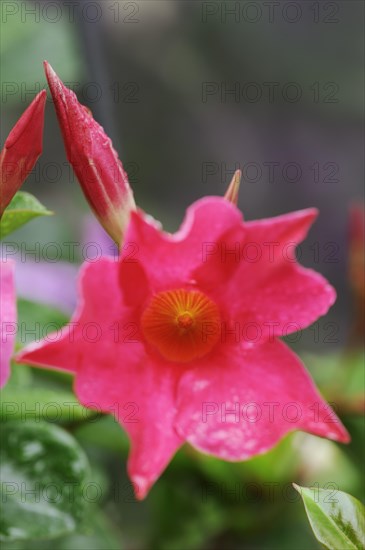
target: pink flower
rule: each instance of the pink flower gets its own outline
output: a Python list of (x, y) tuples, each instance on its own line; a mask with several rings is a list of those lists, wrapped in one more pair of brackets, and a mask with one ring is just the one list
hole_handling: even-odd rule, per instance
[(54, 102), (65, 145), (67, 156), (74, 170), (85, 195), (90, 205), (103, 227), (119, 245), (122, 241), (123, 235), (128, 222), (130, 211), (135, 208), (133, 196), (126, 174), (116, 152), (113, 148), (110, 138), (106, 135), (103, 129), (94, 119), (90, 111), (78, 102), (75, 93), (68, 89), (58, 77), (49, 64), (44, 63), (47, 78)]
[(15, 341), (16, 309), (16, 301), (14, 277), (14, 271), (15, 263), (10, 260), (5, 261), (0, 260), (0, 283), (1, 288), (0, 301), (0, 333), (1, 343), (0, 366), (0, 387), (3, 387), (7, 381), (10, 373), (10, 360), (13, 353)]
[(348, 434), (329, 406), (322, 399), (299, 359), (278, 337), (308, 326), (325, 313), (335, 300), (335, 291), (322, 276), (297, 264), (293, 244), (303, 240), (316, 215), (316, 210), (305, 210), (269, 219), (244, 223), (238, 209), (226, 199), (207, 196), (190, 207), (180, 230), (174, 235), (163, 233), (155, 222), (140, 211), (132, 212), (120, 261), (107, 258), (83, 267), (80, 279), (80, 299), (78, 308), (67, 331), (56, 341), (43, 342), (26, 348), (18, 358), (21, 362), (67, 370), (75, 373), (75, 393), (84, 405), (113, 413), (129, 434), (131, 445), (128, 469), (139, 499), (143, 498), (184, 441), (202, 451), (230, 461), (245, 460), (274, 446), (286, 433), (297, 429), (344, 442), (348, 441)]
[(35, 98), (20, 118), (11, 131), (5, 142), (4, 147), (0, 155), (0, 218), (15, 194), (19, 189), (32, 169), (42, 151), (43, 128), (44, 122), (44, 112), (46, 97), (46, 91), (42, 90)]

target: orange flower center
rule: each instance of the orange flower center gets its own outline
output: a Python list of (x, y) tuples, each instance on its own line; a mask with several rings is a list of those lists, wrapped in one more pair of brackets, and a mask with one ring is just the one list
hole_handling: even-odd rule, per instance
[(187, 362), (205, 355), (214, 347), (220, 337), (220, 314), (217, 305), (202, 292), (182, 289), (159, 292), (152, 298), (142, 315), (141, 322), (141, 329), (147, 341), (158, 349), (161, 354), (168, 360), (179, 362)]

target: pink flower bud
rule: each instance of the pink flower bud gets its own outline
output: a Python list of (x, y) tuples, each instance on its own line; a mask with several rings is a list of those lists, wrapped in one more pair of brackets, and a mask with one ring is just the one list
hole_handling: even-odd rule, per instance
[(102, 225), (109, 234), (117, 243), (121, 244), (131, 210), (135, 209), (135, 204), (127, 176), (109, 137), (105, 133), (103, 129), (94, 119), (89, 110), (78, 102), (76, 95), (63, 84), (49, 64), (44, 63), (47, 78), (54, 102), (66, 149), (67, 157), (74, 170), (85, 195), (91, 207)]
[(42, 151), (42, 144), (44, 120), (44, 112), (46, 97), (46, 91), (42, 90), (35, 98), (20, 118), (9, 134), (5, 142), (4, 147), (0, 155), (0, 189), (1, 193), (0, 202), (0, 216), (1, 216), (15, 194), (20, 188), (35, 164)]

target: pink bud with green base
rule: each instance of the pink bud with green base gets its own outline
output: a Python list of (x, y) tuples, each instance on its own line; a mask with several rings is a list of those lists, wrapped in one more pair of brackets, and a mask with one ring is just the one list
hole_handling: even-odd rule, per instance
[(44, 62), (45, 70), (63, 136), (67, 157), (73, 168), (85, 195), (91, 207), (99, 221), (115, 242), (121, 245), (123, 241), (123, 237), (129, 220), (130, 212), (135, 209), (135, 204), (132, 191), (126, 174), (111, 141), (102, 128), (95, 120), (89, 110), (78, 102), (76, 94), (66, 87), (49, 64)]

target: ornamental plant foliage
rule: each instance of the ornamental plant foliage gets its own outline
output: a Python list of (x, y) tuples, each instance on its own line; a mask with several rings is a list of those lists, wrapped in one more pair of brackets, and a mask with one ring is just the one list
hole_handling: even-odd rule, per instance
[[(91, 497), (85, 497), (92, 483), (100, 488), (100, 465), (86, 453), (90, 445), (110, 448), (124, 460), (127, 446), (123, 433), (129, 438), (127, 470), (134, 496), (128, 493), (128, 503), (144, 500), (153, 486), (162, 484), (174, 467), (182, 470), (189, 481), (197, 475), (190, 467), (193, 462), (213, 486), (240, 478), (269, 479), (281, 464), (293, 474), (289, 481), (301, 483), (299, 454), (306, 456), (306, 439), (292, 439), (294, 430), (315, 435), (314, 448), (329, 440), (349, 444), (350, 434), (317, 388), (303, 362), (281, 338), (304, 329), (326, 314), (337, 298), (334, 288), (322, 275), (298, 264), (294, 247), (303, 241), (319, 212), (312, 208), (256, 221), (245, 221), (237, 206), (240, 174), (236, 172), (224, 197), (206, 195), (190, 206), (177, 233), (166, 233), (159, 222), (136, 206), (126, 173), (107, 135), (88, 109), (79, 103), (74, 93), (65, 86), (47, 62), (45, 70), (68, 157), (87, 200), (98, 221), (118, 246), (118, 254), (82, 264), (77, 279), (78, 304), (70, 320), (54, 311), (51, 318), (59, 321), (58, 329), (40, 341), (16, 345), (17, 314), (15, 284), (16, 260), (1, 255), (1, 369), (3, 436), (2, 524), (1, 536), (6, 545), (18, 540), (25, 547), (42, 547), (41, 539), (54, 539), (57, 548), (80, 547), (71, 533), (80, 533), (87, 548), (88, 535), (103, 548), (119, 547), (112, 526)], [(46, 92), (42, 91), (30, 104), (6, 139), (1, 156), (1, 235), (3, 239), (33, 217), (52, 215), (34, 196), (19, 190), (41, 153)], [(326, 548), (362, 548), (364, 508), (356, 498), (339, 491), (335, 506), (328, 505), (325, 487), (317, 496), (313, 489), (294, 485), (302, 497), (314, 535)], [(260, 256), (244, 257), (240, 252), (244, 246), (260, 252)], [(57, 403), (58, 418), (50, 418), (48, 403)], [(185, 540), (186, 547), (197, 548), (203, 542)], [(33, 403), (33, 412), (23, 415), (23, 406)], [(208, 530), (198, 512), (200, 529)], [(33, 495), (24, 499), (24, 488)], [(217, 515), (212, 524), (221, 524)], [(217, 533), (211, 527), (210, 538)]]

